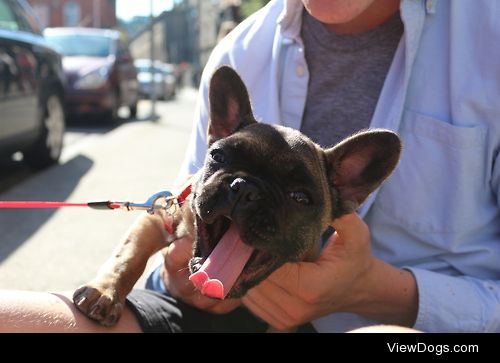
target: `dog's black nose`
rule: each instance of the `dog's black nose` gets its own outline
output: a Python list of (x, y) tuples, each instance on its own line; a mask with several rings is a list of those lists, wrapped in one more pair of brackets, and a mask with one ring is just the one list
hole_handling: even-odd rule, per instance
[(234, 192), (238, 194), (243, 200), (250, 202), (259, 200), (261, 197), (257, 186), (250, 182), (242, 178), (238, 177), (233, 180), (230, 185), (230, 189)]

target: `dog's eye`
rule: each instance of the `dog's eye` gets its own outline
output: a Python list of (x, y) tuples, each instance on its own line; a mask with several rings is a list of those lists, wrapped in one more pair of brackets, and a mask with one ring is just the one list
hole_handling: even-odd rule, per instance
[(289, 197), (293, 199), (295, 202), (306, 205), (310, 204), (310, 200), (307, 194), (303, 192), (290, 192), (289, 195)]
[(210, 154), (213, 160), (218, 163), (224, 163), (226, 159), (225, 156), (225, 155), (222, 150), (218, 149), (213, 149)]

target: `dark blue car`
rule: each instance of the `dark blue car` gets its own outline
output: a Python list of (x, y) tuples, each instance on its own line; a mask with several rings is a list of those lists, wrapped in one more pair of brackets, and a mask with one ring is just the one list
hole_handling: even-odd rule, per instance
[(43, 36), (39, 25), (29, 5), (23, 0), (0, 0), (0, 157), (8, 157), (18, 150), (23, 153), (23, 160), (33, 167), (42, 168), (57, 162), (61, 154), (65, 127), (64, 94), (65, 77), (62, 68), (61, 56), (49, 45)]

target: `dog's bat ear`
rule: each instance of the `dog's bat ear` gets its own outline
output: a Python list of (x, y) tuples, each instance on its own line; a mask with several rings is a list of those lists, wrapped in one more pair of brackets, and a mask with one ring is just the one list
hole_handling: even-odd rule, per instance
[(325, 150), (329, 173), (329, 180), (334, 198), (333, 213), (332, 220), (344, 214), (355, 211), (368, 196), (392, 173), (398, 162), (401, 151), (401, 141), (397, 134), (391, 131), (380, 129), (372, 129), (355, 134), (329, 149)]
[(256, 122), (252, 113), (249, 95), (246, 87), (238, 73), (228, 66), (220, 66), (214, 73), (210, 81), (209, 88), (209, 106), (210, 120), (208, 128), (208, 141), (209, 145), (218, 139), (226, 137), (238, 130), (252, 123)]

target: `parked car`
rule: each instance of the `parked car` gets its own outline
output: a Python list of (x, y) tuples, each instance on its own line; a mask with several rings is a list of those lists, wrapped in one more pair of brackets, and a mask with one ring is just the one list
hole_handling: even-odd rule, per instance
[(153, 80), (153, 73), (151, 67), (151, 60), (147, 59), (137, 59), (134, 63), (137, 71), (139, 83), (139, 92), (141, 97), (149, 98), (152, 94), (153, 88), (153, 83), (157, 99), (167, 100), (173, 98), (176, 93), (177, 80), (175, 74), (175, 67), (174, 65), (157, 61), (154, 62), (154, 83)]
[(137, 76), (132, 57), (127, 46), (121, 39), (118, 31), (103, 29), (79, 28), (47, 28), (44, 33), (46, 38), (63, 54), (63, 67), (67, 77), (66, 97), (68, 114), (73, 115), (104, 115), (113, 121), (118, 120), (118, 111), (121, 106), (127, 106), (132, 117), (136, 117), (138, 98), (138, 85)]
[(165, 95), (166, 99), (170, 99), (176, 96), (177, 86), (178, 83), (176, 74), (177, 74), (176, 66), (172, 64), (168, 63), (163, 63), (161, 67), (164, 78), (165, 90)]
[(58, 161), (62, 150), (65, 126), (64, 101), (64, 76), (61, 57), (45, 40), (33, 11), (24, 0), (0, 0), (0, 157), (7, 158), (17, 151), (23, 152), (23, 160), (32, 166), (39, 168), (45, 167)]

